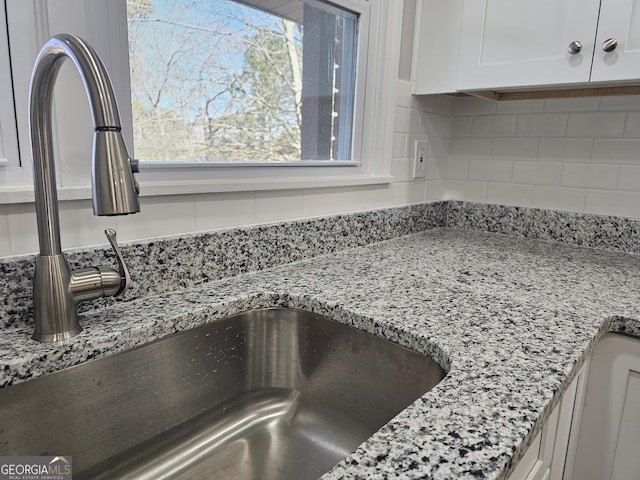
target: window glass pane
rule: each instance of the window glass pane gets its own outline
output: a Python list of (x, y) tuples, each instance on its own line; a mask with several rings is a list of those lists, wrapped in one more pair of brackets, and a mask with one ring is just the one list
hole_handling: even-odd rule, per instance
[(285, 162), (311, 160), (351, 160), (357, 40), (357, 15), (320, 0), (127, 0), (135, 151), (140, 160), (243, 161)]

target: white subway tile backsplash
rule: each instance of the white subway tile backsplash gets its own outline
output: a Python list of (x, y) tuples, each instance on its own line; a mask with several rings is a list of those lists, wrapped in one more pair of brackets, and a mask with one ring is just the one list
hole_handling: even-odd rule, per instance
[(465, 158), (450, 157), (447, 163), (446, 174), (445, 178), (452, 179), (467, 179), (468, 175), (470, 161)]
[(407, 134), (403, 133), (394, 133), (393, 139), (392, 154), (392, 158), (402, 158), (406, 156), (406, 150)]
[(420, 120), (419, 129), (411, 133), (417, 133), (418, 131), (424, 135), (433, 136), (450, 136), (450, 132), (452, 131), (452, 119), (450, 116), (429, 112), (422, 112), (419, 117)]
[(575, 97), (573, 98), (566, 98), (548, 99), (544, 101), (544, 112), (567, 112), (590, 111), (597, 111), (599, 104), (599, 97)]
[(266, 223), (280, 221), (287, 219), (299, 219), (304, 217), (304, 198), (302, 190), (283, 191), (264, 191), (256, 192), (256, 223)]
[(567, 129), (567, 137), (587, 137), (591, 138), (600, 137), (623, 137), (625, 129), (626, 113), (610, 112), (597, 112), (593, 113), (573, 113), (569, 114)]
[(538, 156), (539, 160), (548, 161), (577, 162), (584, 162), (590, 159), (593, 146), (593, 139), (583, 138), (579, 139), (569, 138), (542, 138), (540, 141), (539, 155)]
[(627, 117), (625, 129), (624, 136), (630, 138), (640, 138), (640, 112), (632, 112), (627, 114)]
[[(117, 227), (117, 217), (113, 217), (93, 216), (92, 202), (88, 200), (81, 201), (74, 201), (60, 202), (59, 207), (60, 228), (62, 247), (65, 249), (85, 246), (106, 244), (107, 241), (103, 231), (107, 228), (113, 228), (117, 230), (119, 240), (123, 238), (125, 234), (120, 232)], [(141, 214), (140, 213), (126, 216), (133, 218)]]
[(629, 111), (640, 110), (640, 95), (625, 95), (621, 96), (606, 96), (600, 98), (599, 107), (599, 111)]
[(437, 180), (445, 178), (447, 166), (447, 161), (444, 159), (439, 160), (430, 156), (427, 160), (425, 180)]
[(456, 138), (451, 138), (450, 150), (449, 152), (451, 156), (467, 157), (471, 158), (478, 157), (490, 157), (492, 145), (492, 139), (488, 138)]
[(450, 153), (451, 139), (450, 137), (435, 137), (431, 136), (433, 137), (429, 137), (429, 156), (438, 159), (442, 159), (446, 160)]
[(488, 159), (474, 159), (469, 162), (468, 179), (472, 180), (495, 181), (502, 181), (507, 182), (511, 180), (511, 178), (513, 167), (513, 162), (508, 160)]
[(428, 157), (430, 153), (429, 136), (425, 135), (410, 134), (406, 136), (405, 154), (404, 157), (413, 159), (415, 155), (416, 146), (416, 142), (421, 141), (427, 144), (426, 156)]
[(640, 139), (594, 139), (592, 158), (592, 162), (624, 164), (640, 164)]
[(413, 158), (396, 158), (391, 161), (391, 174), (394, 178), (395, 181), (399, 181), (401, 182), (408, 181), (413, 179), (413, 172), (414, 162)]
[(534, 114), (524, 114), (518, 115), (516, 131), (516, 136), (521, 137), (565, 137), (568, 114), (564, 113), (536, 113)]
[(312, 217), (326, 215), (336, 214), (343, 211), (342, 200), (342, 188), (325, 188), (321, 189), (313, 189), (305, 190), (303, 194), (303, 211), (304, 217)]
[(39, 249), (35, 209), (34, 204), (13, 204), (6, 206), (5, 212), (7, 216), (8, 224), (9, 241), (12, 255), (32, 254), (37, 253)]
[[(420, 133), (422, 128), (420, 123), (421, 119), (421, 113), (419, 110), (411, 108), (409, 111), (409, 128), (408, 133), (415, 134)], [(451, 119), (447, 115), (446, 119), (450, 126)], [(432, 113), (428, 115), (435, 116), (441, 116), (440, 114)], [(450, 127), (446, 130), (446, 133), (450, 132)]]
[[(94, 217), (91, 201), (81, 201), (59, 202), (59, 210), (60, 232), (62, 248), (67, 249), (104, 244), (108, 243), (103, 232), (107, 228), (116, 228), (119, 240), (126, 240), (126, 234), (117, 228), (116, 217)], [(36, 217), (34, 204), (19, 204), (5, 206), (6, 218), (6, 231), (2, 232), (6, 240), (2, 241), (3, 256), (35, 253), (39, 251)], [(10, 249), (10, 253), (5, 252)]]
[(512, 101), (505, 101), (497, 102), (497, 109), (496, 113), (529, 113), (542, 112), (544, 108), (544, 100), (514, 100)]
[(514, 162), (512, 180), (514, 183), (545, 185), (556, 185), (560, 184), (562, 173), (562, 164), (558, 163), (529, 161)]
[(444, 187), (444, 198), (497, 202), (574, 211), (596, 212), (595, 203), (599, 198), (607, 205), (598, 211), (619, 212), (627, 216), (639, 213), (624, 204), (640, 190), (640, 96), (621, 97), (593, 97), (503, 102), (494, 102), (493, 106), (485, 99), (458, 97), (454, 102), (451, 138)]
[(362, 210), (372, 209), (375, 203), (374, 200), (374, 186), (356, 186), (352, 187), (344, 187), (341, 199), (343, 212), (350, 212)]
[(5, 211), (6, 208), (3, 204), (0, 208), (0, 257), (4, 257), (11, 256), (12, 252), (10, 239), (9, 232), (9, 218)]
[(586, 193), (585, 204), (585, 211), (592, 213), (598, 214), (631, 217), (640, 217), (640, 193), (636, 192), (632, 192), (588, 189)]
[(406, 203), (423, 203), (425, 200), (425, 195), (426, 185), (424, 181), (415, 181), (411, 182), (406, 182)]
[(531, 206), (532, 202), (534, 186), (532, 185), (525, 185), (514, 183), (494, 183), (492, 182), (488, 184), (487, 197), (487, 202), (491, 203), (521, 206)]
[(582, 212), (584, 208), (586, 189), (582, 188), (566, 187), (539, 185), (535, 185), (534, 190), (532, 206), (538, 208), (551, 209), (578, 212)]
[(196, 231), (206, 231), (218, 229), (252, 224), (256, 223), (256, 209), (255, 192), (230, 192), (226, 193), (201, 194), (195, 196), (195, 205)]
[(474, 117), (468, 116), (460, 116), (458, 117), (453, 117), (452, 124), (452, 135), (455, 137), (471, 137), (472, 119)]
[(636, 165), (621, 165), (617, 187), (618, 190), (629, 191), (640, 191), (640, 166)]
[(473, 117), (472, 126), (472, 137), (512, 137), (515, 135), (516, 125), (516, 115), (489, 115), (485, 116), (479, 116)]
[(443, 199), (447, 200), (451, 199), (475, 202), (486, 202), (487, 192), (487, 182), (467, 180), (448, 179), (444, 183), (444, 194)]
[[(402, 197), (404, 188), (402, 183), (398, 182), (393, 183), (377, 185), (374, 188), (374, 199), (373, 208), (381, 208), (403, 205)], [(341, 211), (347, 211), (343, 206)]]
[(191, 195), (177, 195), (168, 197), (140, 197), (140, 212), (134, 215), (120, 216), (114, 217), (116, 221), (116, 229), (120, 240), (127, 241), (168, 236), (196, 231), (195, 197)]
[[(390, 171), (396, 177), (394, 183), (384, 185), (284, 191), (230, 193), (143, 198), (141, 214), (104, 220), (92, 216), (87, 202), (60, 202), (64, 248), (104, 243), (102, 231), (105, 224), (114, 225), (123, 241), (367, 209), (446, 199), (526, 205), (545, 208), (640, 217), (640, 96), (608, 97), (498, 102), (474, 97), (410, 96), (411, 82), (400, 80), (396, 94), (395, 123)], [(6, 205), (0, 209), (0, 256), (36, 253), (38, 248), (35, 214), (32, 205)], [(413, 180), (413, 144), (417, 138), (429, 143), (426, 180)]]
[(521, 159), (534, 159), (538, 156), (539, 144), (539, 139), (535, 138), (494, 138), (492, 145), (492, 157), (498, 158)]
[[(411, 182), (397, 182), (391, 185), (393, 190), (393, 195), (396, 201), (396, 205), (405, 205), (411, 203), (409, 199), (409, 186)], [(381, 205), (377, 205), (377, 200), (374, 200), (374, 205), (378, 207)], [(387, 192), (389, 196), (391, 196), (391, 192)], [(426, 182), (422, 182), (424, 187), (425, 183)], [(376, 185), (376, 193), (378, 187)]]
[(568, 163), (563, 165), (563, 170), (561, 184), (565, 186), (571, 186), (592, 188), (615, 189), (617, 184), (619, 169), (617, 165), (594, 164), (578, 163)]
[(411, 111), (409, 108), (401, 107), (396, 107), (395, 112), (395, 124), (394, 131), (397, 133), (410, 133), (411, 129), (410, 121), (411, 119)]
[(425, 202), (433, 202), (442, 200), (444, 197), (444, 184), (443, 180), (434, 180), (425, 182)]

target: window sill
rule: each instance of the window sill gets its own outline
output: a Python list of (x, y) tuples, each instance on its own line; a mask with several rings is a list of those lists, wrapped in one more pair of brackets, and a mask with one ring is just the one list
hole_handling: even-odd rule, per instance
[[(140, 197), (149, 197), (173, 195), (247, 191), (264, 191), (359, 186), (386, 184), (394, 181), (393, 176), (356, 175), (352, 176), (340, 176), (319, 178), (315, 177), (305, 177), (270, 179), (252, 179), (173, 181), (162, 182), (158, 181), (140, 181)], [(0, 186), (0, 204), (34, 203), (34, 193), (32, 185)], [(91, 188), (88, 186), (58, 187), (58, 197), (60, 201), (82, 200), (91, 199)]]

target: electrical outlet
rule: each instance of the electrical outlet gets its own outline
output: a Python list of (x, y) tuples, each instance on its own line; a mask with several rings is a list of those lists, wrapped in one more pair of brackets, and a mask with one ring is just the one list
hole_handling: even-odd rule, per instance
[(425, 141), (415, 141), (414, 159), (413, 172), (413, 178), (425, 178), (426, 176), (427, 153), (428, 147), (428, 143)]

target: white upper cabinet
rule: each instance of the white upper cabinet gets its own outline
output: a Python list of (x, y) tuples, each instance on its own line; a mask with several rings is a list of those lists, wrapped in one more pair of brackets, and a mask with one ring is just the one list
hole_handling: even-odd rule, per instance
[(413, 51), (412, 56), (412, 73), (413, 93), (420, 94), (449, 93), (456, 90), (456, 81), (458, 66), (458, 53), (461, 34), (461, 25), (463, 6), (463, 0), (419, 0), (416, 4)]
[(640, 0), (418, 0), (417, 5), (412, 74), (414, 93), (421, 94), (479, 90), (534, 89), (542, 87), (595, 86), (640, 82)]
[[(457, 83), (457, 90), (469, 90), (551, 85), (588, 82), (590, 73), (600, 4), (600, 0), (539, 0), (534, 2), (527, 0), (464, 0)], [(612, 4), (620, 0), (611, 0)]]
[[(636, 80), (640, 78), (640, 0), (602, 0), (600, 16), (595, 44), (595, 49), (591, 82), (613, 81)], [(611, 52), (605, 51), (606, 41)]]

